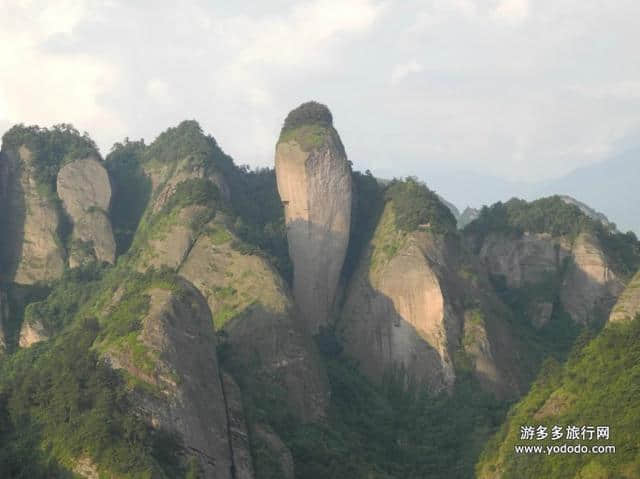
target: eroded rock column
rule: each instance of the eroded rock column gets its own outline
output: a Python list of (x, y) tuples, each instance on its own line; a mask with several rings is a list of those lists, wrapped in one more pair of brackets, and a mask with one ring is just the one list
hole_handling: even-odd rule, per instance
[(304, 320), (313, 333), (329, 321), (335, 300), (336, 290), (345, 256), (349, 238), (352, 188), (351, 179), (351, 169), (338, 133), (333, 127), (331, 114), (325, 106), (311, 101), (302, 105), (288, 114), (276, 148), (275, 163), (279, 195), (284, 205), (290, 256), (294, 267), (293, 289), (295, 300)]

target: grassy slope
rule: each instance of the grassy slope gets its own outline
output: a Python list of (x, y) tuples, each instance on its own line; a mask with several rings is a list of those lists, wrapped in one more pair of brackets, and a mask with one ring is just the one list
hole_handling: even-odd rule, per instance
[[(640, 440), (637, 432), (640, 428), (640, 316), (633, 321), (610, 324), (594, 339), (587, 341), (585, 336), (576, 345), (568, 361), (562, 366), (554, 362), (549, 362), (528, 394), (513, 407), (499, 433), (488, 444), (476, 468), (479, 478), (490, 478), (501, 472), (503, 478), (577, 478), (640, 477)], [(593, 444), (615, 444), (617, 453), (609, 455), (572, 454), (547, 456), (541, 455), (514, 455), (514, 445), (526, 443), (520, 439), (520, 426), (533, 425), (608, 425), (611, 429), (611, 440)], [(555, 444), (566, 441), (548, 441), (539, 444)], [(590, 444), (588, 440), (579, 443)]]

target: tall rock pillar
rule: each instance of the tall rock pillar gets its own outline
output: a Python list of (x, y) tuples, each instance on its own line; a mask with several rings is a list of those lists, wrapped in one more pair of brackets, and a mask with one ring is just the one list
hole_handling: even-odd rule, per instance
[(275, 165), (279, 195), (284, 205), (290, 256), (294, 267), (293, 290), (296, 303), (311, 332), (316, 332), (320, 326), (328, 322), (334, 306), (336, 291), (349, 240), (352, 189), (350, 165), (338, 133), (333, 127), (332, 116), (327, 107), (315, 102), (308, 102), (290, 112), (285, 121), (276, 148)]

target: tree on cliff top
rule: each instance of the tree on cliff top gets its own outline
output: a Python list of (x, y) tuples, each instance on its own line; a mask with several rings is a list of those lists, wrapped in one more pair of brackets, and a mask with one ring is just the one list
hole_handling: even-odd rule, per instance
[(308, 152), (328, 145), (327, 140), (330, 138), (340, 154), (346, 158), (347, 156), (344, 146), (337, 132), (333, 126), (333, 118), (331, 113), (326, 105), (314, 101), (310, 101), (302, 104), (288, 114), (283, 125), (278, 142), (286, 142), (293, 139), (298, 143), (303, 150)]
[(95, 143), (86, 132), (82, 134), (70, 124), (61, 123), (49, 128), (34, 126), (15, 125), (2, 136), (2, 151), (16, 150), (21, 146), (26, 146), (33, 155), (34, 167), (34, 175), (36, 182), (54, 192), (57, 174), (61, 167), (68, 162), (90, 156), (100, 157)]
[(304, 125), (312, 124), (322, 126), (329, 128), (333, 126), (333, 120), (331, 112), (326, 105), (314, 101), (310, 101), (302, 104), (290, 112), (286, 118), (282, 130), (283, 131), (294, 129)]
[(426, 228), (437, 233), (447, 233), (456, 231), (456, 220), (448, 207), (444, 205), (436, 193), (432, 191), (415, 177), (408, 177), (404, 180), (394, 179), (388, 186), (385, 193), (385, 200), (393, 202), (396, 226), (400, 229), (409, 232)]

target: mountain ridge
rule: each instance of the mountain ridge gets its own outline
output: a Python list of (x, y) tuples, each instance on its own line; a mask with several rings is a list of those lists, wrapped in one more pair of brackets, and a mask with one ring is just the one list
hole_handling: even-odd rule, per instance
[[(531, 203), (516, 199), (481, 210), (477, 218), (461, 230), (445, 202), (416, 178), (378, 182), (370, 173), (352, 172), (327, 107), (317, 104), (291, 112), (277, 144), (298, 144), (299, 161), (287, 161), (291, 151), (276, 149), (276, 169), (250, 171), (237, 165), (194, 120), (171, 127), (150, 144), (126, 141), (116, 144), (105, 160), (95, 159), (110, 180), (97, 189), (88, 179), (65, 182), (66, 169), (83, 165), (88, 153), (74, 146), (92, 144), (69, 125), (51, 130), (13, 128), (12, 136), (37, 147), (34, 164), (27, 154), (15, 155), (21, 142), (4, 141), (0, 159), (0, 197), (5, 197), (25, 166), (35, 164), (29, 190), (34, 204), (52, 205), (51, 216), (62, 222), (68, 213), (72, 221), (37, 240), (60, 254), (62, 265), (52, 276), (28, 249), (22, 257), (43, 281), (21, 282), (3, 262), (0, 289), (0, 437), (13, 445), (0, 453), (0, 472), (39, 478), (69, 472), (122, 476), (181, 477), (278, 478), (471, 476), (483, 447), (504, 423), (508, 406), (527, 393), (551, 357), (563, 363), (582, 332), (602, 329), (616, 300), (627, 315), (635, 307), (633, 274), (640, 268), (640, 244), (635, 236), (621, 234), (556, 196)], [(73, 232), (86, 214), (103, 214), (112, 226), (114, 261), (96, 251), (107, 230), (93, 227), (94, 240), (80, 249)], [(319, 271), (317, 285), (298, 280), (311, 240), (321, 253), (310, 270)], [(295, 196), (280, 183), (294, 168), (305, 173), (290, 184), (304, 184), (316, 196)], [(310, 318), (305, 290), (321, 291), (323, 321)], [(333, 211), (299, 222), (292, 209)], [(15, 227), (22, 243), (37, 238)], [(19, 341), (20, 330), (29, 327), (32, 340)], [(300, 224), (315, 237), (291, 232)], [(74, 409), (72, 435), (65, 409)], [(333, 241), (334, 223), (346, 238)], [(4, 241), (2, 255), (15, 262)], [(25, 223), (36, 209), (24, 208)], [(103, 186), (112, 187), (107, 206)], [(7, 209), (0, 219), (3, 225), (10, 219)], [(23, 193), (13, 191), (16, 204)]]

